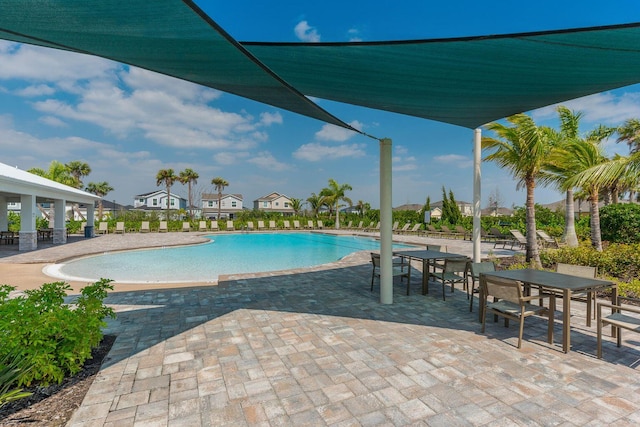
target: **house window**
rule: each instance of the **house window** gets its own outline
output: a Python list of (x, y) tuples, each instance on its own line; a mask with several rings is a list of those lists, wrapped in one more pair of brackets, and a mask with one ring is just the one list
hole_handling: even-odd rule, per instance
[(237, 203), (236, 201), (232, 201), (231, 205), (234, 209), (235, 208), (237, 207)]
[(275, 202), (275, 206), (279, 206), (279, 202)]
[(268, 207), (268, 202), (264, 201), (266, 202), (263, 202), (263, 207), (266, 208)]
[(213, 201), (208, 201), (208, 207), (213, 207)]
[(289, 203), (288, 202), (284, 202), (284, 206), (285, 208), (289, 208)]
[(171, 199), (170, 201), (170, 205), (173, 206), (175, 205), (175, 199)]
[(144, 201), (144, 198), (140, 198), (139, 201), (140, 203), (144, 203), (145, 199)]
[(158, 205), (158, 201), (157, 199), (153, 199), (152, 202), (153, 206), (157, 206)]

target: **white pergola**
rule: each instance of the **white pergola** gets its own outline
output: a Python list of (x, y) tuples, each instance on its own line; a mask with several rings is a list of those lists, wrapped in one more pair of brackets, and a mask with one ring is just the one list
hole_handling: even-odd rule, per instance
[[(8, 165), (0, 163), (0, 231), (8, 230), (8, 203), (20, 203), (21, 207), (20, 211), (21, 225), (19, 233), (19, 251), (25, 251), (37, 249), (37, 239), (36, 218), (38, 211), (36, 203), (54, 203), (53, 244), (66, 244), (66, 237), (65, 216), (67, 203), (81, 203), (87, 205), (87, 227), (91, 227), (94, 222), (94, 207), (95, 201), (101, 199), (97, 196), (30, 173)], [(90, 233), (93, 228), (89, 228)]]

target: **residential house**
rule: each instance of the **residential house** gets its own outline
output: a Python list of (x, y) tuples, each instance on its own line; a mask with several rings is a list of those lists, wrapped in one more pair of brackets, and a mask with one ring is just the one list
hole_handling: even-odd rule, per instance
[(254, 201), (254, 209), (266, 212), (271, 212), (280, 213), (286, 216), (293, 215), (294, 212), (290, 198), (277, 192), (273, 192)]
[[(473, 216), (473, 206), (471, 203), (462, 201), (456, 201), (456, 204), (461, 212), (462, 216)], [(430, 204), (431, 210), (431, 218), (437, 220), (441, 218), (442, 214), (442, 209), (443, 203), (442, 201), (438, 201)]]
[(243, 209), (243, 196), (240, 194), (222, 194), (220, 197), (220, 218), (218, 218), (218, 199), (219, 195), (216, 193), (204, 193), (201, 198), (202, 202), (202, 217), (209, 219), (225, 219), (223, 218), (234, 219)]
[[(135, 197), (133, 208), (135, 210), (139, 210), (147, 212), (155, 212), (162, 213), (162, 211), (166, 211), (168, 204), (168, 195), (166, 190), (158, 190), (153, 192), (137, 195)], [(187, 205), (187, 200), (172, 192), (169, 208), (177, 210), (182, 209), (186, 211)]]

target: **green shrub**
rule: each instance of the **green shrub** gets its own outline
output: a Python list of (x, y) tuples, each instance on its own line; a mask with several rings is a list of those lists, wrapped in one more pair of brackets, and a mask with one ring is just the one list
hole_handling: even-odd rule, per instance
[(30, 396), (32, 393), (28, 392), (24, 392), (19, 388), (15, 388), (14, 385), (18, 382), (19, 378), (31, 369), (31, 367), (26, 360), (19, 357), (13, 354), (6, 354), (0, 361), (0, 408), (7, 403)]
[(600, 219), (602, 239), (614, 243), (640, 243), (640, 204), (628, 203), (626, 204), (614, 204), (603, 207), (600, 211)]
[(30, 385), (34, 382), (45, 386), (52, 382), (61, 382), (67, 374), (73, 375), (81, 369), (83, 364), (91, 355), (91, 349), (99, 344), (102, 338), (101, 328), (106, 325), (103, 318), (115, 316), (113, 310), (102, 303), (107, 294), (107, 289), (113, 289), (109, 279), (103, 279), (83, 288), (81, 294), (73, 304), (65, 304), (64, 299), (70, 287), (64, 282), (45, 283), (39, 289), (25, 291), (26, 296), (8, 298), (9, 292), (15, 288), (7, 285), (0, 286), (0, 359), (9, 354), (15, 354), (33, 367), (21, 375), (17, 385)]

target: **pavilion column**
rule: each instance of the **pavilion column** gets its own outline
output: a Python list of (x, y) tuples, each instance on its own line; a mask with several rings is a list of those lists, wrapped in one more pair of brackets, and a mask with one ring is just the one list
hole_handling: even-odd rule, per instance
[(36, 199), (35, 195), (22, 194), (20, 199), (21, 203), (21, 210), (20, 214), (21, 220), (21, 228), (19, 234), (19, 251), (28, 251), (37, 249), (36, 210), (37, 212), (36, 203)]
[(392, 151), (392, 139), (385, 138), (380, 140), (380, 248), (381, 259), (380, 274), (380, 300), (382, 304), (393, 304), (393, 282), (392, 259)]
[(53, 229), (53, 235), (52, 237), (54, 245), (66, 243), (66, 231), (65, 227), (66, 211), (66, 200), (62, 199), (54, 199), (54, 207), (55, 211)]
[(474, 129), (474, 168), (473, 187), (474, 189), (473, 200), (473, 262), (481, 262), (481, 148), (481, 128)]
[(6, 197), (2, 196), (0, 196), (0, 231), (8, 231), (8, 205)]
[(85, 237), (93, 237), (95, 236), (94, 232), (95, 216), (95, 204), (91, 202), (92, 203), (87, 203), (87, 221), (85, 227)]

